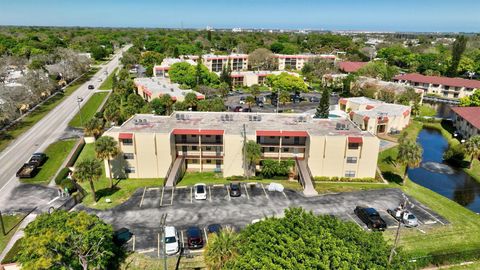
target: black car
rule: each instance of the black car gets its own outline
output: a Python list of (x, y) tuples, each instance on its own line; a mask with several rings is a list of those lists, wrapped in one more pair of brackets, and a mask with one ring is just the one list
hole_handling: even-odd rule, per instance
[(45, 153), (34, 153), (31, 157), (29, 161), (28, 160), (28, 164), (38, 166), (36, 167), (43, 165), (47, 158), (47, 157)]
[(230, 186), (229, 193), (231, 197), (240, 197), (241, 195), (241, 188), (240, 183), (230, 183)]
[(203, 239), (202, 231), (198, 227), (194, 226), (193, 227), (189, 227), (186, 232), (187, 238), (187, 245), (189, 249), (197, 249), (202, 248), (204, 244)]
[(113, 241), (118, 245), (122, 245), (128, 242), (132, 236), (133, 234), (126, 228), (122, 228), (114, 232), (114, 234)]
[(207, 226), (207, 230), (206, 228), (208, 234), (215, 233), (219, 233), (221, 231), (222, 227), (220, 224), (211, 224)]
[(94, 85), (88, 85), (88, 88), (89, 90), (93, 90), (95, 88)]
[(369, 228), (373, 230), (385, 230), (387, 226), (385, 221), (381, 218), (378, 212), (373, 208), (357, 206), (354, 211), (354, 212), (367, 226)]

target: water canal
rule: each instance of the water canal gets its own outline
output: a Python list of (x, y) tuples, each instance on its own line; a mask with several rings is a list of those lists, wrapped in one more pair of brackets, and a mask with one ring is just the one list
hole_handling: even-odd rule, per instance
[(480, 183), (471, 177), (460, 168), (453, 167), (448, 165), (443, 162), (443, 154), (448, 147), (448, 142), (437, 129), (423, 129), (418, 136), (417, 141), (424, 149), (422, 162), (420, 167), (408, 171), (409, 178), (416, 183), (432, 190), (444, 196), (477, 213), (480, 213)]

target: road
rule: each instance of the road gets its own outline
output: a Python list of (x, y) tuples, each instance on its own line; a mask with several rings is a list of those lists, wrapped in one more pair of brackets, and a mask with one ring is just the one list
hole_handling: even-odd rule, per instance
[(73, 93), (64, 100), (41, 120), (21, 136), (11, 143), (0, 155), (0, 162), (1, 166), (0, 175), (0, 209), (10, 207), (8, 198), (11, 193), (19, 186), (19, 182), (15, 175), (18, 169), (30, 158), (31, 154), (42, 151), (50, 144), (60, 138), (67, 128), (69, 122), (79, 110), (77, 100), (78, 97), (83, 98), (81, 105), (83, 105), (95, 91), (88, 90), (88, 84), (94, 84), (96, 89), (101, 83), (99, 79), (105, 80), (105, 71), (111, 72), (120, 64), (119, 60), (123, 52), (127, 50), (131, 45), (124, 47), (114, 55), (111, 61), (101, 67), (101, 69), (87, 82), (81, 86)]

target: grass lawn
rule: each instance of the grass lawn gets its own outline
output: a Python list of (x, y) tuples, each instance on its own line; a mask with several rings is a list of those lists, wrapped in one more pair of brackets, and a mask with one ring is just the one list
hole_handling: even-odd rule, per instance
[(113, 80), (113, 76), (115, 75), (118, 69), (118, 67), (112, 71), (101, 85), (100, 84), (99, 90), (108, 90), (112, 89)]
[[(89, 182), (80, 183), (83, 189), (88, 193), (83, 200), (83, 204), (86, 206), (97, 209), (106, 209), (114, 207), (126, 201), (139, 188), (155, 186), (163, 186), (163, 179), (154, 178), (148, 179), (134, 179), (114, 180), (115, 186), (113, 190), (109, 189), (110, 183), (109, 177), (105, 176), (104, 168), (102, 165), (102, 177), (97, 181), (94, 184), (98, 201), (95, 203), (91, 194)], [(76, 162), (77, 163), (83, 159), (95, 157), (94, 144), (86, 144), (83, 149)], [(112, 202), (107, 204), (105, 201), (108, 197)]]
[(35, 110), (9, 129), (1, 136), (0, 143), (0, 151), (2, 151), (8, 146), (10, 142), (14, 140), (25, 132), (38, 122), (54, 108), (63, 101), (66, 97), (70, 95), (76, 90), (84, 83), (90, 79), (98, 70), (93, 68), (85, 74), (80, 78), (69, 86), (65, 88), (64, 93), (59, 93), (51, 98), (36, 109)]
[(298, 182), (285, 180), (266, 179), (256, 180), (258, 179), (242, 180), (228, 180), (224, 178), (221, 174), (212, 172), (187, 172), (182, 179), (176, 186), (189, 186), (193, 185), (197, 183), (212, 184), (228, 184), (232, 182), (240, 182), (245, 183), (256, 182), (260, 183), (267, 184), (274, 182), (276, 183), (280, 183), (286, 188), (297, 190), (302, 190), (301, 186)]
[(2, 252), (12, 237), (16, 230), (16, 228), (23, 217), (22, 215), (12, 215), (14, 216), (8, 215), (3, 215), (3, 219), (5, 230), (7, 233), (8, 231), (7, 235), (4, 236), (2, 232), (0, 230), (0, 253)]
[(422, 117), (435, 117), (436, 115), (436, 110), (430, 106), (422, 104), (419, 108), (419, 116)]
[(46, 162), (42, 166), (35, 177), (31, 178), (27, 178), (21, 179), (22, 182), (27, 183), (41, 183), (48, 184), (60, 167), (68, 155), (75, 145), (77, 141), (75, 140), (63, 140), (65, 141), (60, 141), (50, 144), (45, 151), (48, 158)]
[(84, 125), (87, 122), (92, 118), (93, 118), (98, 109), (107, 96), (109, 92), (97, 92), (92, 95), (88, 100), (81, 108), (81, 112), (76, 114), (73, 118), (69, 123), (68, 125), (71, 127), (81, 128), (82, 126), (82, 120)]
[(315, 182), (314, 185), (317, 192), (321, 194), (330, 193), (348, 192), (366, 190), (377, 189), (394, 188), (398, 188), (400, 185), (392, 184), (387, 185), (378, 183), (347, 183), (343, 182), (335, 183), (331, 183)]
[[(135, 253), (131, 253), (125, 260), (119, 269), (138, 270), (152, 270), (163, 269), (164, 265), (164, 262), (162, 258), (153, 258), (149, 256), (143, 254)], [(206, 269), (203, 256), (195, 256), (191, 258), (188, 258), (184, 256), (180, 260), (178, 269)], [(177, 257), (167, 257), (167, 269), (176, 269)]]

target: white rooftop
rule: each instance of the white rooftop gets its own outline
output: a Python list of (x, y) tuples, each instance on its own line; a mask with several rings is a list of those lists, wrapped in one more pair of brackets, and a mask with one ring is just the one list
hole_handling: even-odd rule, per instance
[(153, 98), (161, 96), (165, 94), (169, 94), (173, 98), (177, 100), (183, 100), (184, 96), (189, 93), (194, 93), (200, 98), (205, 98), (202, 94), (197, 92), (190, 89), (181, 89), (178, 83), (171, 83), (170, 79), (158, 77), (152, 77), (150, 78), (134, 78), (134, 83), (138, 88), (139, 86), (143, 87), (144, 91), (150, 92), (152, 97)]

